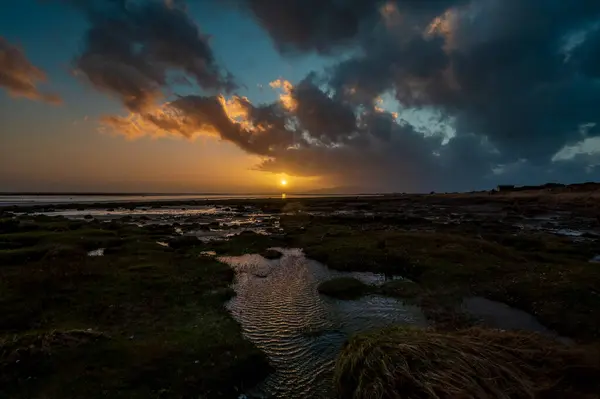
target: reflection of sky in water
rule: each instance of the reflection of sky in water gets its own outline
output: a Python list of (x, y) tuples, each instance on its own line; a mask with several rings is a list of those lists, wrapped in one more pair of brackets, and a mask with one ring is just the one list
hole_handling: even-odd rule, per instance
[(266, 353), (276, 372), (265, 381), (259, 389), (278, 398), (330, 398), (331, 375), (335, 358), (343, 343), (349, 335), (370, 328), (398, 324), (426, 325), (424, 317), (418, 308), (407, 306), (395, 299), (371, 296), (351, 301), (342, 301), (317, 294), (317, 288), (320, 283), (335, 277), (352, 275), (366, 282), (375, 284), (382, 281), (382, 276), (366, 273), (351, 274), (332, 271), (320, 263), (305, 258), (300, 249), (277, 249), (285, 253), (281, 259), (267, 260), (256, 254), (237, 257), (224, 257), (218, 258), (231, 265), (236, 271), (236, 281), (234, 287), (237, 293), (228, 306), (233, 315), (241, 324), (245, 335)]
[(556, 338), (561, 341), (568, 343), (572, 341), (567, 338), (561, 337), (541, 324), (534, 316), (522, 310), (514, 308), (501, 302), (491, 300), (481, 297), (468, 297), (463, 299), (461, 306), (462, 311), (481, 321), (488, 327), (506, 330), (523, 330), (536, 332)]
[(132, 216), (167, 216), (171, 215), (176, 216), (213, 215), (232, 213), (231, 211), (224, 211), (223, 209), (212, 206), (188, 207), (179, 206), (181, 207), (162, 207), (158, 208), (144, 207), (134, 209), (120, 208), (115, 208), (114, 210), (100, 209), (88, 209), (82, 210), (72, 209), (60, 210), (49, 212), (40, 212), (49, 216), (84, 217), (85, 215), (100, 216), (119, 216), (119, 217), (131, 215)]
[(91, 257), (95, 257), (104, 256), (104, 248), (98, 248), (100, 249), (93, 250), (88, 252), (87, 255)]
[(265, 199), (298, 198), (339, 197), (343, 197), (347, 195), (331, 194), (303, 194), (299, 193), (282, 195), (278, 193), (271, 194), (218, 194), (196, 195), (87, 195), (79, 195), (75, 196), (61, 195), (0, 195), (0, 206), (21, 205), (46, 205), (50, 206), (54, 204), (82, 204), (105, 203), (122, 203), (126, 206), (129, 203), (142, 203), (155, 202), (158, 204), (165, 201), (182, 201), (185, 205), (185, 201), (207, 201), (234, 199)]
[[(134, 209), (120, 208), (78, 210), (74, 209), (36, 213), (51, 216), (63, 216), (71, 219), (87, 221), (96, 219), (102, 221), (118, 220), (124, 217), (132, 217), (124, 222), (140, 226), (160, 224), (167, 225), (178, 223), (174, 226), (173, 233), (179, 235), (192, 235), (203, 241), (220, 240), (228, 238), (246, 231), (250, 231), (258, 234), (269, 235), (282, 233), (278, 215), (261, 213), (251, 207), (244, 207), (243, 211), (227, 206), (181, 206), (177, 207), (142, 207)], [(162, 242), (158, 244), (167, 247), (167, 243)]]

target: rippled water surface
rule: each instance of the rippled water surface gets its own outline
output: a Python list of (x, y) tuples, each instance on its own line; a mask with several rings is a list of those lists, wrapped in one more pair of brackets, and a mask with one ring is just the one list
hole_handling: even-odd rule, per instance
[[(280, 249), (284, 255), (281, 259), (268, 260), (258, 255), (246, 255), (238, 257), (223, 257), (219, 259), (233, 266), (237, 273), (235, 288), (237, 295), (227, 306), (240, 323), (246, 336), (267, 354), (276, 371), (250, 395), (283, 398), (331, 398), (331, 378), (335, 358), (347, 337), (354, 333), (372, 328), (396, 324), (426, 325), (426, 320), (418, 308), (405, 305), (396, 299), (370, 296), (355, 301), (342, 301), (319, 295), (317, 291), (318, 284), (331, 278), (349, 274), (332, 271), (318, 262), (307, 259), (300, 250)], [(379, 284), (383, 277), (367, 273), (352, 274), (368, 284)]]

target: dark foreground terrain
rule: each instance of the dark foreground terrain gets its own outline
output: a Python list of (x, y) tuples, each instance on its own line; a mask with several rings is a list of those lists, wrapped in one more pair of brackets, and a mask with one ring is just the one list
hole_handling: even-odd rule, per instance
[[(271, 373), (267, 358), (244, 338), (223, 304), (236, 293), (230, 288), (235, 272), (208, 254), (227, 255), (258, 253), (276, 261), (278, 254), (271, 247), (301, 247), (306, 255), (336, 270), (381, 273), (390, 278), (377, 287), (346, 277), (321, 284), (320, 294), (345, 299), (374, 294), (395, 297), (420, 307), (432, 326), (426, 330), (401, 329), (357, 335), (345, 346), (338, 360), (335, 378), (340, 398), (371, 397), (376, 388), (381, 397), (452, 397), (597, 397), (600, 365), (597, 349), (600, 338), (600, 193), (592, 190), (538, 189), (492, 194), (403, 195), (366, 198), (200, 202), (181, 204), (128, 204), (130, 215), (116, 214), (121, 204), (4, 209), (0, 222), (0, 397), (22, 398), (119, 397), (211, 398), (236, 397)], [(568, 346), (551, 337), (521, 332), (503, 333), (463, 309), (463, 299), (476, 297), (496, 301), (529, 313)], [(170, 207), (170, 220), (156, 219), (150, 208)], [(213, 213), (187, 213), (194, 207), (214, 207)], [(493, 379), (496, 386), (481, 382)], [(477, 376), (482, 369), (491, 374)]]

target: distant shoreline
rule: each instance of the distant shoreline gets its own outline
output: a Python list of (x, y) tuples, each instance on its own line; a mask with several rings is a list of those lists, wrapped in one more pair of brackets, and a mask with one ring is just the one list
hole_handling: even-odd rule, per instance
[(80, 193), (76, 194), (0, 194), (0, 209), (14, 208), (25, 209), (38, 209), (44, 207), (62, 208), (71, 207), (83, 207), (87, 208), (100, 207), (147, 206), (159, 203), (163, 206), (177, 206), (185, 204), (204, 205), (220, 202), (228, 202), (267, 201), (291, 199), (313, 199), (371, 197), (382, 196), (375, 194), (297, 194), (293, 193), (251, 194), (170, 194), (118, 194), (114, 193), (107, 195), (97, 194), (93, 195)]
[[(285, 192), (279, 191), (281, 192), (247, 193), (169, 193), (148, 193), (126, 192), (121, 193), (117, 192), (43, 192), (0, 192), (0, 196), (112, 196), (170, 196), (174, 197), (179, 196), (234, 196), (238, 197), (245, 196), (277, 196)], [(356, 195), (382, 195), (375, 193), (346, 193), (342, 194), (338, 193), (321, 193), (299, 192), (286, 192), (287, 195), (308, 196), (318, 196), (345, 195), (351, 196)]]

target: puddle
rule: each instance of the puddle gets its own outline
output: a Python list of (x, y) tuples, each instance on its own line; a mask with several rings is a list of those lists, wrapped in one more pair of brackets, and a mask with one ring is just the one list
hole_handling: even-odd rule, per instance
[(395, 280), (405, 280), (410, 281), (400, 276), (387, 276), (383, 274), (374, 273), (370, 272), (338, 272), (331, 270), (332, 277), (352, 277), (357, 279), (365, 284), (375, 286), (380, 286), (387, 282)]
[[(321, 282), (343, 275), (347, 276), (353, 274), (332, 271), (318, 262), (306, 258), (300, 249), (275, 248), (284, 254), (280, 259), (268, 260), (256, 254), (233, 257), (220, 257), (219, 260), (229, 264), (236, 272), (235, 290), (237, 294), (227, 305), (233, 316), (240, 322), (245, 336), (265, 352), (276, 371), (253, 392), (246, 392), (250, 397), (299, 398), (333, 398), (331, 380), (335, 359), (343, 343), (352, 334), (373, 328), (401, 324), (426, 326), (426, 320), (419, 308), (406, 305), (396, 299), (372, 296), (350, 301), (339, 300), (318, 294), (317, 287)], [(376, 284), (382, 277), (360, 273), (359, 276)]]
[(519, 223), (513, 225), (522, 230), (530, 230), (550, 233), (556, 235), (570, 238), (576, 241), (594, 239), (598, 238), (598, 232), (595, 226), (596, 221), (589, 218), (580, 218), (571, 217), (563, 219), (557, 215), (543, 217), (535, 217), (523, 220)]
[(172, 225), (176, 235), (196, 235), (203, 241), (220, 240), (245, 231), (250, 231), (260, 234), (269, 235), (282, 233), (279, 223), (279, 216), (271, 214), (264, 213), (253, 207), (246, 207), (242, 210), (235, 210), (229, 207), (215, 206), (175, 207), (165, 207), (158, 205), (152, 207), (124, 208), (107, 208), (78, 210), (74, 209), (33, 213), (33, 215), (62, 216), (74, 220), (99, 221), (108, 222), (117, 220), (121, 222), (143, 227), (154, 225)]
[(87, 252), (87, 256), (94, 257), (104, 256), (104, 254), (105, 248), (101, 248)]
[(169, 247), (169, 244), (167, 242), (157, 241), (156, 243), (161, 246), (165, 247)]
[(557, 230), (551, 230), (554, 234), (571, 237), (581, 237), (584, 233), (584, 232), (576, 230), (568, 229), (559, 229)]
[(590, 258), (589, 262), (594, 263), (600, 263), (600, 255), (598, 255), (594, 256), (591, 260)]
[(203, 251), (199, 253), (201, 254), (199, 255), (204, 256), (216, 256), (217, 253), (214, 251)]
[(469, 297), (464, 299), (461, 306), (462, 310), (480, 320), (488, 327), (506, 330), (522, 330), (536, 332), (556, 338), (560, 341), (567, 343), (572, 341), (567, 338), (558, 336), (555, 332), (542, 325), (534, 316), (524, 311), (512, 307), (501, 302), (491, 300), (481, 297)]

